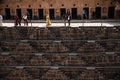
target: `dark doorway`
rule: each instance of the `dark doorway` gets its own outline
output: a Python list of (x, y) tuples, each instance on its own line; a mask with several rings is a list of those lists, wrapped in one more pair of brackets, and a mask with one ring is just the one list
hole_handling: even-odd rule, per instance
[(43, 19), (44, 18), (43, 9), (38, 9), (38, 11), (39, 19)]
[(72, 19), (77, 19), (77, 8), (72, 8), (71, 12), (72, 10)]
[(16, 13), (19, 18), (23, 17), (22, 16), (21, 13), (21, 9), (16, 9)]
[(89, 19), (89, 9), (90, 8), (86, 7), (84, 8), (83, 9), (83, 13), (85, 13), (85, 15), (83, 15), (84, 20), (85, 19)]
[(5, 19), (11, 19), (10, 8), (5, 8)]
[(54, 9), (49, 9), (49, 11), (50, 19), (54, 19), (55, 14)]
[(61, 8), (60, 11), (60, 17), (62, 18), (63, 15), (66, 14), (66, 9), (65, 8)]
[(97, 19), (101, 19), (101, 7), (96, 7), (96, 12), (95, 10), (96, 18)]
[(109, 7), (108, 10), (108, 17), (109, 19), (113, 19), (114, 17), (115, 7)]
[(28, 19), (32, 19), (32, 9), (27, 9), (27, 11)]

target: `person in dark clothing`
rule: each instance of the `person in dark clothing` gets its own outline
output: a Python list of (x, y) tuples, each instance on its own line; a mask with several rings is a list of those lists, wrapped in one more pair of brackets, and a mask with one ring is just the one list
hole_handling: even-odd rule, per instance
[(21, 20), (16, 14), (15, 19), (15, 26), (18, 26), (18, 23), (20, 27), (21, 25)]
[(65, 27), (66, 25), (67, 15), (65, 13), (62, 17)]
[(87, 12), (84, 8), (83, 11), (83, 19), (87, 19)]

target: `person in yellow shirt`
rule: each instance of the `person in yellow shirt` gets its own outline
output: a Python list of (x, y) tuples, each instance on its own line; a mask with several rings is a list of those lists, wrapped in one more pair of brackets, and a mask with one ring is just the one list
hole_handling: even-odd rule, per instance
[(49, 15), (47, 13), (46, 18), (46, 26), (52, 25), (51, 24), (51, 23)]

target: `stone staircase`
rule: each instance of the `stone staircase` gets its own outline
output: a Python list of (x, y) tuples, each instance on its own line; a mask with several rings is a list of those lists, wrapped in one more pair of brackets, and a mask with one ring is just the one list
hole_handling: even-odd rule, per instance
[(120, 30), (120, 26), (116, 26), (112, 27), (50, 27), (46, 28), (34, 27), (0, 27), (0, 80), (119, 80), (120, 78)]

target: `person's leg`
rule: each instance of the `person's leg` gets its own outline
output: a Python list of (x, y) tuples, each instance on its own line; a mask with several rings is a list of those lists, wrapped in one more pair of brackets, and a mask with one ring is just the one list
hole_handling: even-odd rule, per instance
[(65, 27), (66, 25), (66, 19), (65, 21)]
[(49, 25), (51, 25), (51, 22), (49, 18)]
[(21, 20), (19, 20), (19, 26), (21, 26)]
[(50, 25), (49, 24), (49, 22), (47, 18), (46, 20), (46, 26)]
[(64, 20), (64, 26), (66, 26), (66, 20)]
[(19, 24), (21, 27), (21, 22), (19, 20)]
[(24, 25), (25, 27), (25, 23), (26, 23), (24, 18)]
[(2, 21), (0, 21), (0, 26), (2, 26)]
[(70, 26), (70, 20), (68, 20), (68, 26)]
[(28, 27), (28, 20), (26, 18), (25, 22)]
[(70, 19), (69, 21), (69, 27), (70, 25)]
[(16, 20), (15, 22), (15, 26), (17, 26), (18, 25), (18, 21)]
[(86, 20), (87, 18), (87, 14), (85, 14)]

